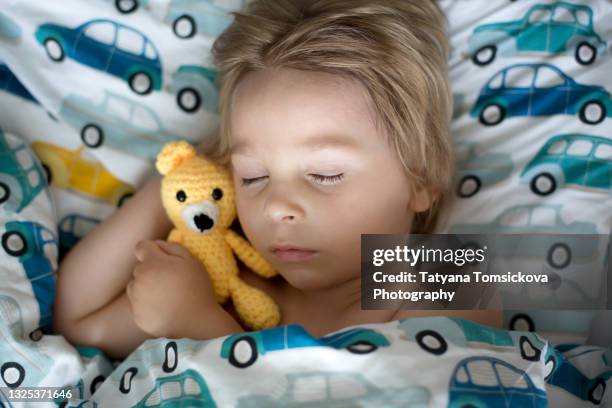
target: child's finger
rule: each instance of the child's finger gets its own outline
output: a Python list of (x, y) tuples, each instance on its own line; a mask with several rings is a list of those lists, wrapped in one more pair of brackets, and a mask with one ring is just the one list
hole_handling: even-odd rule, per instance
[(179, 244), (174, 242), (170, 242), (161, 240), (157, 240), (156, 243), (160, 246), (161, 250), (170, 255), (177, 256), (183, 258), (187, 257), (192, 255), (186, 248)]
[(159, 252), (159, 247), (154, 241), (148, 240), (144, 240), (139, 242), (135, 247), (134, 254), (138, 261), (142, 262), (146, 259), (149, 258)]

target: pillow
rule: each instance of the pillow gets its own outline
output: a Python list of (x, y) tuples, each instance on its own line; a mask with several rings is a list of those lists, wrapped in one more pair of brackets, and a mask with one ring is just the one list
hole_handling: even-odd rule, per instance
[[(610, 73), (612, 69), (611, 53), (612, 11), (608, 3), (594, 0), (577, 3), (561, 2), (496, 2), (482, 1), (460, 2), (441, 0), (440, 4), (448, 18), (452, 52), (449, 61), (455, 106), (451, 132), (457, 147), (457, 176), (453, 202), (447, 209), (438, 228), (440, 232), (480, 231), (484, 233), (506, 233), (609, 234), (612, 229), (612, 109)], [(543, 332), (553, 341), (584, 342), (594, 313), (586, 311), (505, 311), (505, 323), (508, 328), (526, 328)], [(598, 167), (586, 165), (597, 162)]]
[(154, 172), (153, 159), (165, 141), (181, 139), (196, 143), (214, 131), (218, 125), (216, 71), (212, 65), (210, 49), (215, 38), (233, 20), (229, 12), (243, 6), (243, 0), (189, 2), (171, 1), (103, 1), (87, 2), (68, 0), (50, 7), (45, 1), (12, 1), (10, 8), (3, 9), (2, 20), (6, 29), (0, 32), (0, 122), (0, 126), (24, 137), (41, 160), (57, 204), (60, 246), (62, 254), (130, 197), (148, 176)]

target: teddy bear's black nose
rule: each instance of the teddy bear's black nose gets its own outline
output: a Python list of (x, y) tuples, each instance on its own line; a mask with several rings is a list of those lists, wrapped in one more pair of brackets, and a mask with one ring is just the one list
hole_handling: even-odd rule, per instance
[(213, 227), (214, 223), (212, 219), (204, 213), (199, 213), (201, 214), (196, 215), (193, 220), (194, 220), (196, 227), (201, 231), (199, 232), (203, 232)]

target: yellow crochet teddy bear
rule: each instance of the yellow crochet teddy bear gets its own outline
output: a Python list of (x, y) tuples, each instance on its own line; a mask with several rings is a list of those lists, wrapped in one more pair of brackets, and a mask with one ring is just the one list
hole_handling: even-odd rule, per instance
[(254, 272), (263, 277), (269, 278), (276, 275), (276, 271), (247, 241), (234, 231), (229, 228), (236, 217), (235, 196), (232, 179), (229, 170), (197, 154), (195, 148), (187, 142), (178, 141), (166, 144), (157, 157), (156, 167), (163, 176), (161, 190), (162, 203), (175, 228), (170, 232), (168, 240), (180, 243), (202, 262), (209, 274), (217, 301), (222, 305), (231, 297), (238, 315), (249, 328), (256, 330), (277, 326), (280, 319), (280, 310), (274, 301), (266, 294), (258, 289), (248, 285), (240, 279), (238, 266), (233, 252)]

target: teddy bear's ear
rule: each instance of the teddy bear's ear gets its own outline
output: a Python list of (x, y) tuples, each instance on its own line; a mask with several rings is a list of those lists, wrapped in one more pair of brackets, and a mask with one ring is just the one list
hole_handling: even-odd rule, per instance
[(174, 141), (166, 144), (157, 156), (156, 167), (159, 172), (163, 175), (165, 175), (177, 167), (185, 161), (195, 157), (197, 153), (194, 147), (186, 141)]

